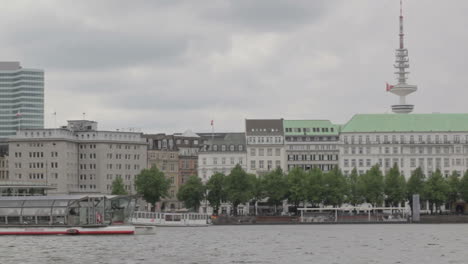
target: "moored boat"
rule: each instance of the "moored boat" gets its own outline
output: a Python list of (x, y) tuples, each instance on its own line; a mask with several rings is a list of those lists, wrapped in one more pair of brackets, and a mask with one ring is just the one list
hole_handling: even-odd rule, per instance
[(152, 230), (140, 230), (136, 232), (137, 228), (129, 222), (135, 206), (135, 198), (131, 196), (78, 195), (66, 195), (64, 196), (30, 196), (0, 197), (0, 235), (111, 235), (132, 234), (144, 232), (148, 233)]
[(198, 227), (207, 226), (211, 225), (211, 219), (210, 215), (206, 214), (192, 213), (174, 213), (152, 212), (148, 212), (138, 211), (133, 213), (131, 221), (134, 225), (141, 226), (154, 226), (181, 227)]

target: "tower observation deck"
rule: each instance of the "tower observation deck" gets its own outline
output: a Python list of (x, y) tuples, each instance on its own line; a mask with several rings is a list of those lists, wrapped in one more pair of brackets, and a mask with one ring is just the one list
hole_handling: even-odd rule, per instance
[(400, 15), (399, 19), (400, 25), (399, 42), (399, 48), (395, 51), (396, 58), (394, 66), (397, 71), (395, 73), (398, 84), (394, 85), (387, 85), (387, 91), (399, 96), (399, 104), (392, 105), (392, 111), (395, 113), (410, 113), (414, 110), (414, 105), (408, 104), (406, 102), (406, 96), (418, 90), (416, 85), (411, 85), (406, 83), (407, 81), (409, 72), (407, 70), (409, 67), (408, 49), (404, 48), (404, 40), (403, 19), (402, 4), (402, 0), (400, 0)]

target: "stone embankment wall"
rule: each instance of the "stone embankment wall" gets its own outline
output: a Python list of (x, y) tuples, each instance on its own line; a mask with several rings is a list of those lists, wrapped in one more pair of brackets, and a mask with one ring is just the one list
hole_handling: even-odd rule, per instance
[[(288, 216), (220, 216), (213, 220), (213, 224), (218, 225), (247, 225), (258, 224), (262, 225), (277, 224), (400, 224), (411, 223), (410, 221), (406, 222), (367, 221), (366, 220), (367, 218), (360, 221), (342, 219), (338, 222), (314, 222), (300, 223), (300, 217)], [(462, 223), (468, 223), (468, 215), (421, 215), (420, 221), (413, 223), (428, 224), (439, 224)]]
[(468, 223), (468, 215), (421, 215), (420, 218), (420, 223), (428, 223), (432, 224), (443, 223)]

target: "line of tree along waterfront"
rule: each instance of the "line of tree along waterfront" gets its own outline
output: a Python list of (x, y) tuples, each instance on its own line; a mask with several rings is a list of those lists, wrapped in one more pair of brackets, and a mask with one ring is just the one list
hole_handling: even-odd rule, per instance
[[(363, 174), (358, 174), (355, 168), (347, 177), (337, 168), (330, 171), (324, 172), (317, 168), (306, 171), (300, 168), (295, 168), (287, 173), (278, 168), (259, 177), (253, 174), (249, 174), (238, 165), (232, 169), (228, 175), (217, 173), (211, 176), (207, 183), (203, 184), (200, 178), (192, 175), (185, 184), (181, 186), (177, 194), (177, 198), (184, 203), (187, 208), (197, 211), (202, 202), (206, 199), (213, 208), (214, 214), (218, 214), (222, 203), (230, 203), (233, 208), (233, 213), (237, 215), (237, 207), (242, 204), (253, 203), (264, 201), (275, 209), (285, 200), (295, 208), (306, 205), (314, 207), (325, 206), (339, 207), (344, 204), (349, 204), (355, 206), (366, 203), (376, 206), (398, 206), (407, 202), (411, 204), (413, 194), (419, 194), (422, 202), (428, 201), (431, 214), (434, 209), (439, 212), (442, 205), (448, 205), (451, 209), (458, 200), (468, 201), (468, 169), (462, 177), (455, 171), (446, 179), (438, 169), (427, 178), (419, 167), (414, 170), (408, 180), (401, 174), (397, 164), (384, 175), (377, 164)], [(136, 178), (135, 183), (137, 192), (148, 202), (154, 205), (162, 199), (168, 197), (170, 182), (161, 171), (155, 167), (143, 170)], [(112, 194), (125, 194), (122, 181), (116, 179), (112, 186)]]

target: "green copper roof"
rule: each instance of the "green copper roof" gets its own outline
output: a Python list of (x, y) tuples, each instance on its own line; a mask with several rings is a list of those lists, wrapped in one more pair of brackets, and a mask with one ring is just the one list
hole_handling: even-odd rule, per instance
[(441, 114), (435, 113), (433, 114), (360, 114), (354, 115), (352, 119), (343, 127), (341, 131), (342, 133), (357, 132), (447, 132), (451, 131), (456, 132), (468, 132), (468, 114)]
[(304, 135), (312, 136), (319, 135), (338, 135), (340, 130), (340, 125), (333, 124), (328, 120), (284, 120), (283, 125), (285, 132), (285, 136)]

